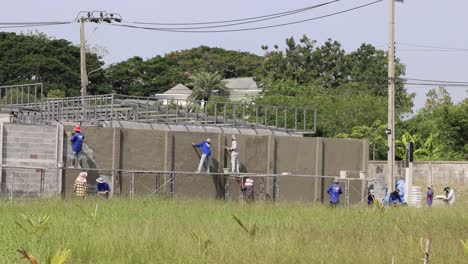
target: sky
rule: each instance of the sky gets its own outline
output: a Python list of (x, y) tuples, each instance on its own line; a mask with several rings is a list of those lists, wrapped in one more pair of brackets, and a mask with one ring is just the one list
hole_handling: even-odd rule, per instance
[[(252, 31), (216, 33), (181, 33), (154, 31), (119, 27), (105, 24), (86, 23), (87, 45), (105, 47), (109, 53), (103, 58), (107, 65), (138, 56), (146, 59), (174, 51), (203, 45), (250, 52), (263, 56), (262, 44), (272, 46), (276, 44), (283, 48), (285, 39), (292, 36), (298, 39), (304, 34), (321, 44), (329, 38), (339, 41), (347, 52), (352, 52), (363, 43), (371, 44), (386, 51), (388, 42), (389, 0), (385, 0), (379, 3), (346, 13), (293, 25)], [(112, 13), (119, 13), (125, 22), (157, 22), (170, 23), (214, 21), (235, 19), (265, 15), (297, 9), (330, 1), (326, 0), (238, 0), (234, 1), (218, 0), (164, 0), (87, 0), (75, 1), (53, 0), (0, 0), (0, 22), (59, 21), (73, 21), (80, 11), (103, 10)], [(400, 43), (396, 47), (396, 55), (406, 67), (406, 78), (468, 82), (468, 35), (466, 31), (468, 24), (468, 0), (405, 0), (404, 3), (395, 3), (395, 42)], [(311, 18), (351, 8), (375, 1), (373, 0), (341, 0), (323, 7), (281, 18), (261, 22), (254, 26), (264, 26)], [(44, 27), (13, 29), (0, 29), (0, 31), (21, 32), (38, 31), (54, 37), (66, 39), (79, 45), (79, 23)], [(407, 86), (407, 91), (416, 93), (415, 104), (415, 111), (423, 107), (426, 93), (435, 86)], [(468, 87), (447, 87), (455, 104), (468, 96)], [(466, 49), (462, 50), (441, 51), (435, 48), (419, 47), (424, 46)], [(238, 26), (242, 28), (252, 27), (252, 24)]]

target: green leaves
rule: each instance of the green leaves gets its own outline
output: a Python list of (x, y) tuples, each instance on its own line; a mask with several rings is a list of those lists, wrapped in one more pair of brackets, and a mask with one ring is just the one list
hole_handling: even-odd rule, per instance
[(186, 85), (193, 87), (192, 93), (190, 96), (191, 99), (198, 100), (203, 100), (208, 101), (212, 95), (216, 94), (217, 95), (226, 97), (230, 95), (226, 87), (226, 82), (224, 81), (222, 76), (218, 73), (201, 72), (189, 77), (193, 81)]
[(50, 218), (51, 217), (46, 214), (45, 214), (37, 219), (37, 220), (27, 216), (23, 214), (20, 215), (22, 219), (20, 220), (15, 221), (15, 224), (28, 235), (28, 236), (33, 237), (37, 240), (40, 240), (46, 231), (49, 229), (48, 222)]

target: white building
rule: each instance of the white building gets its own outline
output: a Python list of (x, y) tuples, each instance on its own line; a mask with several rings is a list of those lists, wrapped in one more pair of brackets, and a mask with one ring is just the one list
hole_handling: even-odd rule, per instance
[(170, 102), (176, 103), (180, 105), (185, 106), (187, 103), (188, 97), (192, 94), (192, 90), (184, 85), (180, 83), (165, 92), (161, 94), (156, 94), (154, 97), (161, 100), (162, 104), (167, 104)]

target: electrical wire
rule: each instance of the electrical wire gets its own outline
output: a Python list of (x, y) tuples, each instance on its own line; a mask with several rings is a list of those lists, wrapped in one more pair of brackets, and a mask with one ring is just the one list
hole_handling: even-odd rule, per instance
[(144, 27), (125, 24), (117, 25), (119, 24), (110, 24), (111, 26), (132, 28), (139, 29), (168, 32), (183, 33), (216, 33), (231, 32), (250, 31), (264, 29), (279, 27), (296, 24), (307, 22), (337, 15), (349, 12), (366, 7), (372, 5), (382, 2), (384, 0), (377, 0), (372, 2), (347, 9), (341, 11), (328, 14), (316, 17), (290, 22), (284, 23), (265, 26), (246, 28), (235, 29), (217, 30), (188, 30), (170, 29), (150, 27)]
[(61, 22), (59, 23), (49, 23), (31, 24), (26, 24), (12, 25), (2, 26), (0, 23), (0, 29), (18, 28), (33, 27), (53, 26), (57, 25), (61, 25), (70, 24), (74, 22)]
[(414, 78), (402, 78), (404, 77), (400, 78), (404, 80), (415, 81), (425, 82), (440, 83), (457, 84), (468, 84), (468, 82), (464, 81), (459, 82), (457, 81), (453, 81), (435, 80), (420, 79)]
[(254, 23), (278, 18), (306, 11), (328, 5), (336, 2), (341, 0), (335, 0), (320, 4), (310, 7), (306, 10), (286, 14), (282, 15), (273, 16), (266, 18), (258, 19), (242, 22), (233, 23), (217, 25), (206, 26), (196, 27), (178, 27), (162, 28), (158, 28), (161, 29), (166, 29), (170, 30), (174, 29), (179, 30), (185, 30), (202, 29), (226, 27), (235, 26)]
[[(247, 18), (228, 20), (221, 21), (201, 22), (172, 23), (145, 22), (130, 22), (128, 23), (147, 25), (164, 25), (168, 26), (191, 25), (224, 24), (224, 25), (211, 26), (197, 27), (189, 27), (173, 28), (175, 27), (167, 28), (163, 29), (197, 29), (212, 28), (230, 26), (246, 24), (269, 20), (291, 15), (307, 11), (313, 9), (328, 5), (342, 0), (334, 0), (331, 1), (303, 8), (284, 12), (267, 15)], [(225, 24), (230, 22), (231, 24)], [(239, 22), (237, 23), (232, 23), (233, 22)]]
[(464, 88), (468, 87), (468, 84), (456, 84), (438, 83), (414, 83), (408, 82), (404, 84), (406, 85), (423, 86), (435, 86), (452, 87), (457, 87)]
[(461, 48), (445, 47), (435, 46), (423, 45), (407, 43), (395, 42), (395, 44), (403, 46), (418, 47), (423, 48), (427, 48), (435, 50), (446, 50), (463, 51), (468, 51), (468, 49), (466, 48)]

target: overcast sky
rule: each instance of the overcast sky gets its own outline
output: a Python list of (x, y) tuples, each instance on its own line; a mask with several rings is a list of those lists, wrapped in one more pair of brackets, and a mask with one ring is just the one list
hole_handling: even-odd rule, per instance
[[(125, 28), (102, 24), (86, 23), (87, 43), (92, 46), (100, 45), (106, 48), (109, 52), (104, 58), (106, 64), (118, 62), (134, 56), (149, 58), (176, 50), (187, 49), (203, 45), (228, 49), (246, 51), (262, 55), (261, 45), (266, 44), (270, 46), (277, 44), (284, 48), (284, 40), (291, 36), (299, 38), (304, 34), (321, 44), (329, 38), (339, 41), (347, 52), (353, 51), (363, 43), (369, 43), (386, 50), (388, 40), (389, 0), (354, 11), (304, 23), (255, 31), (220, 33), (174, 33)], [(0, 22), (43, 21), (72, 21), (81, 10), (103, 10), (120, 14), (125, 21), (160, 22), (176, 23), (181, 22), (196, 22), (226, 20), (258, 16), (287, 11), (326, 2), (331, 0), (238, 0), (234, 1), (218, 0), (173, 0), (169, 1), (145, 0), (87, 0), (75, 1), (53, 0), (0, 0)], [(396, 42), (405, 44), (466, 49), (465, 51), (433, 51), (439, 49), (397, 45), (397, 56), (407, 66), (406, 77), (411, 78), (468, 82), (468, 36), (467, 32), (468, 20), (466, 13), (468, 6), (468, 0), (405, 0), (404, 4), (396, 3)], [(278, 19), (265, 21), (256, 26), (277, 24), (320, 16), (371, 2), (374, 0), (341, 0), (327, 6)], [(63, 38), (77, 44), (79, 43), (79, 23), (65, 25), (24, 29), (0, 29), (0, 31), (26, 32), (30, 30), (38, 30), (56, 38)], [(426, 93), (432, 86), (407, 86), (408, 91), (417, 93), (415, 104), (417, 110), (423, 106)], [(449, 87), (454, 102), (459, 102), (467, 97), (467, 87)], [(253, 27), (248, 24), (239, 27)]]

